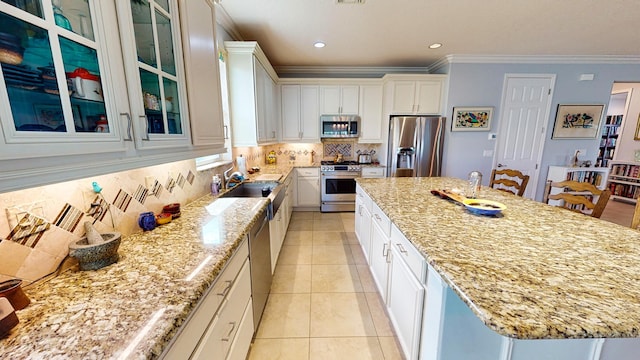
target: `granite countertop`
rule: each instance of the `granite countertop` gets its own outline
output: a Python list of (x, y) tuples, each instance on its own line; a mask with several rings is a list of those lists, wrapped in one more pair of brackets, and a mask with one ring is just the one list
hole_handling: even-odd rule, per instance
[(490, 217), (471, 214), (464, 207), (430, 194), (431, 189), (464, 189), (466, 181), (450, 178), (388, 178), (384, 179), (357, 179), (358, 183), (406, 237), (410, 240), (445, 281), (486, 325), (501, 335), (521, 339), (607, 338), (640, 337), (640, 232), (622, 226), (484, 187), (478, 197), (501, 202), (507, 206), (501, 217)]
[(212, 204), (216, 198), (207, 195), (182, 208), (182, 217), (148, 232), (133, 234), (123, 239), (119, 249), (120, 261), (97, 271), (67, 271), (48, 281), (35, 284), (24, 290), (32, 302), (28, 307), (17, 312), (20, 322), (5, 339), (0, 340), (0, 358), (78, 359), (119, 358), (145, 359), (158, 357), (220, 272), (226, 262), (245, 238), (258, 213), (267, 207), (268, 201), (256, 198), (219, 199)]

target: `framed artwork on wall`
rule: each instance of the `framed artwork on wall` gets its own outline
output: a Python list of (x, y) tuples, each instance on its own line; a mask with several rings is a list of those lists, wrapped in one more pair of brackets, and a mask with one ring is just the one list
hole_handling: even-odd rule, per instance
[(451, 131), (489, 131), (493, 111), (493, 107), (453, 107), (453, 118)]
[(604, 109), (604, 105), (600, 104), (592, 105), (565, 105), (559, 104), (558, 107), (552, 137), (552, 139), (582, 139), (595, 138), (599, 135), (598, 131), (601, 121)]

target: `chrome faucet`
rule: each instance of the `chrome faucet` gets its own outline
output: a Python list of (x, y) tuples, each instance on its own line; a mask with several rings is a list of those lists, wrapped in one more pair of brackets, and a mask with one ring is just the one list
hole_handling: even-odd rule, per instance
[(223, 184), (223, 188), (226, 189), (228, 188), (228, 184), (231, 178), (231, 177), (227, 174), (234, 169), (234, 165), (232, 163), (231, 167), (223, 172), (224, 181)]

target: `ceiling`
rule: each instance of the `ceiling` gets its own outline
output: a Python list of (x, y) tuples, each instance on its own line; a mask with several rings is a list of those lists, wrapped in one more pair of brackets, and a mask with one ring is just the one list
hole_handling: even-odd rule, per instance
[[(337, 4), (335, 0), (219, 0), (226, 29), (241, 40), (256, 40), (279, 73), (290, 67), (428, 67), (449, 55), (496, 55), (615, 56), (640, 56), (639, 6), (637, 0), (435, 0), (364, 0), (364, 4)], [(315, 41), (325, 41), (326, 47), (319, 49), (312, 46)], [(438, 42), (444, 45), (438, 49), (429, 49), (428, 45)]]

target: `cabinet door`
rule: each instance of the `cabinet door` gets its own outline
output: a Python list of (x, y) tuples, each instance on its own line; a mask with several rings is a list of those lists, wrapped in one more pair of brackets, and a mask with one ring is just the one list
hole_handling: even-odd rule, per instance
[(398, 248), (392, 245), (390, 254), (391, 260), (389, 282), (389, 291), (387, 304), (390, 318), (395, 328), (398, 339), (407, 359), (417, 359), (419, 350), (420, 330), (422, 322), (422, 311), (425, 295), (425, 291), (422, 285), (407, 266), (402, 259)]
[(301, 106), (301, 89), (300, 85), (282, 85), (281, 90), (282, 112), (282, 141), (297, 141), (301, 136), (300, 122)]
[(361, 132), (358, 141), (360, 143), (379, 143), (383, 142), (383, 128), (386, 123), (383, 123), (382, 114), (383, 90), (382, 85), (364, 85), (360, 87), (360, 108), (359, 113), (361, 117)]
[(372, 262), (371, 261), (370, 257), (371, 249), (371, 215), (369, 211), (364, 204), (356, 202), (356, 235), (359, 241), (365, 257), (368, 263)]
[(144, 2), (117, 2), (119, 21), (123, 44), (125, 65), (135, 133), (136, 146), (141, 149), (167, 148), (189, 146), (191, 142), (188, 118), (188, 106), (186, 92), (177, 0), (169, 0), (161, 1), (149, 0)]
[(277, 85), (265, 70), (264, 74), (266, 75), (264, 80), (265, 118), (265, 128), (266, 132), (265, 134), (267, 142), (276, 142), (277, 140), (278, 129), (277, 122), (278, 118), (277, 95)]
[(298, 206), (320, 206), (320, 177), (307, 177), (299, 176), (297, 184), (297, 195)]
[[(259, 61), (254, 59), (255, 83), (256, 109), (257, 133), (257, 139), (259, 143), (268, 141), (268, 125), (267, 127), (268, 122), (267, 115), (268, 111), (267, 106), (267, 91), (268, 79), (269, 77), (266, 71)], [(242, 131), (242, 129), (234, 129), (237, 130)]]
[(120, 123), (126, 124), (129, 103), (119, 95), (126, 91), (121, 60), (119, 37), (105, 27), (117, 20), (113, 2), (83, 1), (57, 3), (34, 1), (0, 1), (0, 32), (6, 48), (0, 58), (1, 65), (0, 78), (0, 160), (111, 152), (126, 150)]
[(426, 80), (416, 82), (415, 111), (420, 114), (440, 114), (440, 110), (442, 85), (442, 81), (438, 80)]
[(301, 87), (301, 103), (300, 107), (301, 135), (301, 140), (312, 142), (320, 142), (319, 134), (320, 130), (318, 94), (318, 86), (309, 86), (305, 85)]
[(387, 302), (388, 278), (388, 272), (389, 266), (388, 262), (389, 258), (389, 240), (387, 236), (380, 227), (376, 221), (372, 221), (371, 232), (371, 251), (369, 259), (369, 263), (375, 283), (385, 303)]
[(187, 88), (193, 145), (206, 146), (219, 150), (213, 153), (219, 153), (224, 151), (224, 125), (222, 111), (219, 62), (212, 59), (218, 59), (218, 51), (216, 37), (215, 9), (207, 0), (198, 0), (192, 1), (180, 0), (180, 14), (184, 52), (185, 72), (187, 80)]
[(341, 107), (340, 88), (339, 86), (320, 86), (320, 114), (326, 114), (333, 115), (341, 113), (340, 108)]
[(346, 114), (355, 115), (359, 114), (359, 86), (355, 85), (350, 85), (346, 86), (340, 86), (340, 114)]
[(393, 100), (392, 113), (399, 114), (411, 114), (415, 112), (415, 101), (414, 103), (416, 89), (415, 88), (415, 81), (410, 81), (398, 80), (393, 82)]

